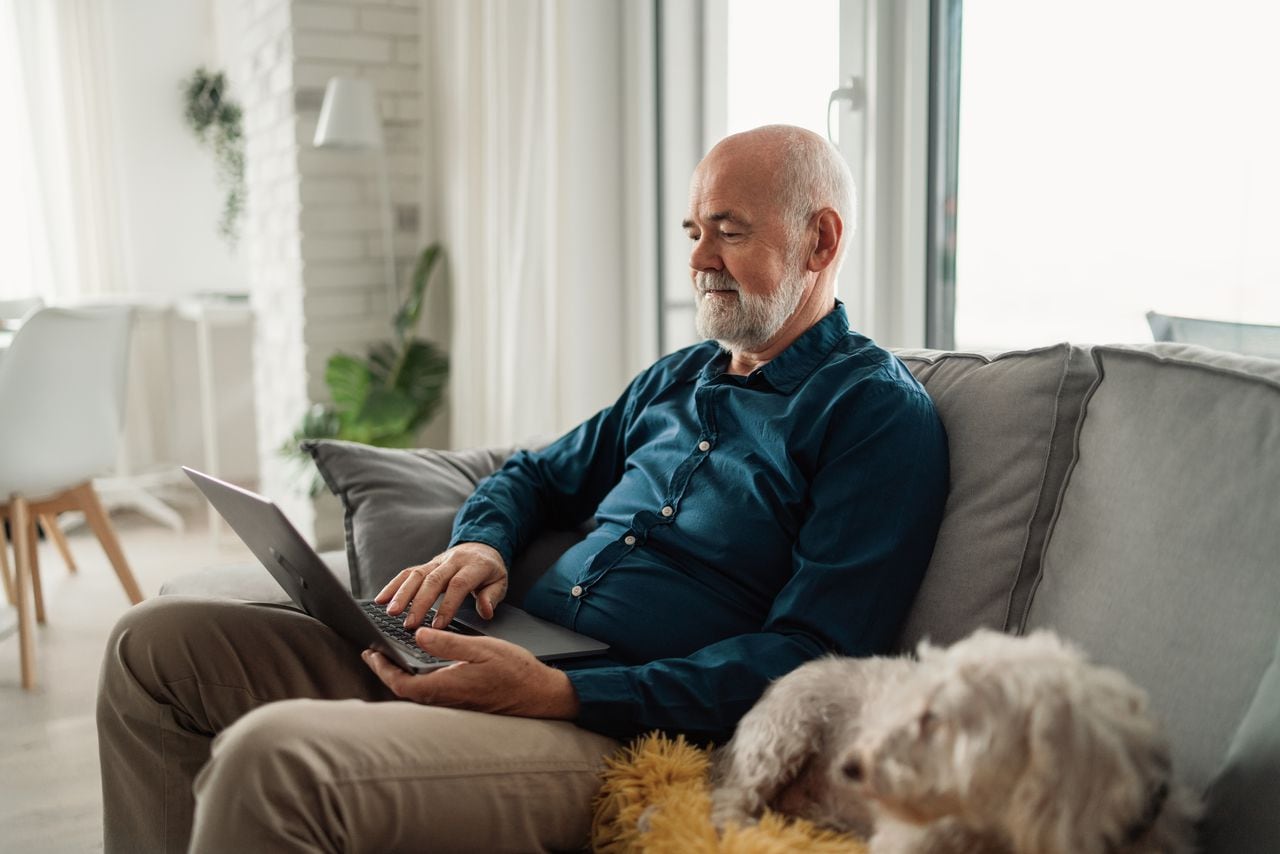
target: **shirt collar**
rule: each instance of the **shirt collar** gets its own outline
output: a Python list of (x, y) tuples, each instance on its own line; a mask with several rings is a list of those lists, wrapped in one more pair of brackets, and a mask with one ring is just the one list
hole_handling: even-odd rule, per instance
[[(846, 337), (850, 329), (843, 303), (837, 298), (834, 309), (815, 325), (803, 333), (781, 353), (762, 368), (754, 372), (745, 379), (749, 379), (759, 374), (776, 390), (788, 395), (823, 362), (840, 341)], [(722, 350), (713, 357), (702, 370), (702, 381), (707, 381), (723, 374), (728, 362), (728, 353)]]

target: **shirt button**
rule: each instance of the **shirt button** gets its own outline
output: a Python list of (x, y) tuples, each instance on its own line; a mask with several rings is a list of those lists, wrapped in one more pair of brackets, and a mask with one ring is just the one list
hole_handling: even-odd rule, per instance
[(665, 517), (671, 517), (674, 513), (674, 508), (668, 504), (661, 509), (661, 515)]
[(698, 447), (699, 451), (706, 452), (710, 450), (711, 446), (710, 441), (704, 440), (699, 443)]
[(624, 539), (624, 543), (628, 546), (632, 546), (636, 544), (637, 540), (634, 535), (627, 535)]
[(582, 596), (584, 591), (581, 585), (576, 585), (570, 590), (571, 594), (574, 598), (578, 598)]

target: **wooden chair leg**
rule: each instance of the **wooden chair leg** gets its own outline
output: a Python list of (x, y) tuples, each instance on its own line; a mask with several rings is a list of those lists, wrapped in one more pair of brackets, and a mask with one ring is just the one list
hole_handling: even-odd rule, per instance
[(126, 560), (107, 515), (103, 509), (91, 484), (85, 483), (71, 490), (79, 507), (85, 514), (86, 519), (105, 551), (131, 603), (136, 604), (143, 600), (143, 595)]
[[(8, 561), (8, 540), (4, 533), (3, 525), (0, 524), (0, 575), (3, 575), (3, 581), (6, 595), (10, 605), (16, 605), (17, 601), (14, 587), (14, 583)], [(2, 523), (4, 517), (0, 514), (0, 523)]]
[(27, 502), (22, 497), (15, 497), (12, 503), (11, 529), (13, 534), (17, 571), (16, 586), (22, 687), (27, 691), (36, 687), (36, 668), (34, 642), (34, 631), (35, 615), (33, 610), (31, 565), (30, 558), (33, 550), (28, 542), (32, 527), (29, 522)]
[(68, 542), (58, 523), (56, 514), (43, 514), (39, 516), (39, 524), (48, 537), (52, 540), (65, 563), (70, 573), (75, 574), (78, 568), (70, 551)]
[(36, 516), (30, 512), (30, 505), (26, 503), (26, 509), (30, 576), (36, 622), (42, 625), (46, 623), (46, 618), (40, 573), (38, 550), (38, 542)]

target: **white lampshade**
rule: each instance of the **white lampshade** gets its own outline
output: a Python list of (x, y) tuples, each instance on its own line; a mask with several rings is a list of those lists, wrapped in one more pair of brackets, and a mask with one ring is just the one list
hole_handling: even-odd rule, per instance
[(380, 150), (383, 146), (382, 126), (378, 113), (376, 94), (372, 84), (367, 80), (342, 77), (334, 77), (329, 80), (313, 142), (315, 147), (330, 147), (360, 150)]

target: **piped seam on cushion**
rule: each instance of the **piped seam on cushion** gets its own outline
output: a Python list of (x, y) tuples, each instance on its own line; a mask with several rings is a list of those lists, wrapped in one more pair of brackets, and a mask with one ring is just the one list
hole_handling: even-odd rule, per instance
[(1099, 353), (1096, 348), (1089, 352), (1097, 373), (1082, 401), (1076, 421), (1071, 443), (1072, 453), (1068, 468), (1058, 492), (1055, 504), (1040, 552), (1037, 569), (1019, 617), (1016, 633), (1020, 635), (1025, 633), (1026, 624), (1035, 596), (1044, 577), (1048, 549), (1052, 539), (1052, 533), (1056, 527), (1061, 514), (1064, 501), (1080, 459), (1081, 437), (1087, 419), (1090, 402), (1105, 379), (1105, 373)]

